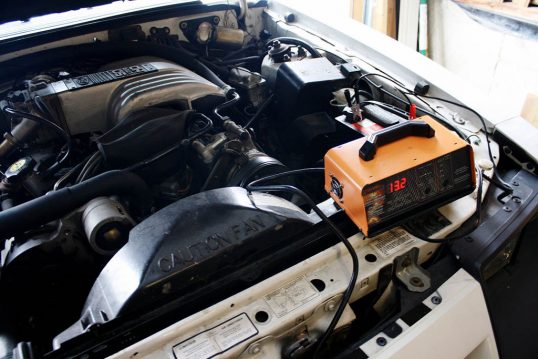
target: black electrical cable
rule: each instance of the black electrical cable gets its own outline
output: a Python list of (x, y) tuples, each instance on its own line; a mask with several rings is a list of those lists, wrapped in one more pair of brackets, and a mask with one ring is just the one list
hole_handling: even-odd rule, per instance
[(95, 151), (86, 162), (80, 172), (75, 181), (75, 183), (79, 183), (82, 182), (92, 175), (93, 171), (99, 166), (102, 161), (102, 157), (100, 152), (99, 151)]
[(358, 83), (362, 80), (371, 77), (378, 77), (383, 78), (395, 84), (396, 84), (406, 90), (408, 90), (403, 83), (402, 83), (395, 79), (390, 77), (387, 75), (371, 72), (372, 73), (367, 73), (360, 76), (356, 81), (356, 83)]
[(55, 191), (59, 189), (63, 183), (65, 181), (84, 166), (89, 158), (91, 157), (91, 155), (87, 157), (87, 158), (76, 165), (68, 171), (57, 180), (53, 186), (53, 191)]
[(348, 63), (350, 62), (334, 52), (321, 47), (316, 47), (316, 50), (320, 50), (324, 52), (325, 54), (325, 57), (327, 57), (326, 55), (329, 54), (334, 57), (338, 59), (340, 64)]
[[(205, 121), (205, 125), (194, 133), (182, 141), (171, 146), (158, 153), (153, 157), (145, 159), (126, 168), (123, 170), (132, 171), (147, 166), (165, 157), (178, 149), (183, 145), (185, 141), (191, 141), (208, 132), (213, 127), (213, 123), (209, 117), (201, 113), (194, 113), (193, 117)], [(76, 183), (82, 182), (92, 175), (95, 170), (100, 166), (103, 159), (100, 152), (96, 151), (87, 161), (77, 178)]]
[[(451, 104), (472, 112), (479, 120), (483, 128), (486, 139), (486, 143), (488, 151), (488, 155), (493, 165), (495, 175), (497, 173), (497, 169), (491, 149), (488, 131), (487, 130), (487, 126), (482, 116), (475, 110), (467, 106), (457, 102), (438, 97), (425, 95), (420, 95), (404, 86), (401, 82), (387, 75), (375, 73), (366, 73), (357, 79), (357, 84), (361, 80), (373, 76), (383, 78), (397, 85), (406, 91), (405, 93), (400, 88), (396, 88), (401, 94), (405, 96), (408, 104), (412, 103), (406, 94), (414, 96), (422, 102), (426, 104), (434, 111), (442, 117), (436, 116), (419, 108), (416, 109), (430, 115), (448, 126), (455, 131), (464, 139), (468, 141), (471, 136), (465, 136), (459, 129), (452, 125), (445, 119), (422, 98), (426, 98), (440, 101)], [(499, 182), (503, 184), (504, 190), (510, 193), (514, 190), (497, 175)], [(403, 102), (405, 101), (395, 96), (392, 97)]]
[(136, 163), (124, 169), (124, 170), (129, 171), (133, 171), (139, 169), (157, 161), (167, 156), (168, 155), (181, 147), (181, 143), (178, 143), (162, 151), (153, 157), (144, 160)]
[(314, 58), (318, 58), (322, 57), (322, 56), (319, 51), (307, 42), (298, 38), (292, 37), (275, 37), (277, 38), (270, 39), (267, 44), (268, 46), (271, 42), (276, 41), (278, 41), (282, 43), (285, 43), (293, 45), (301, 46), (307, 50), (311, 55)]
[[(419, 95), (412, 93), (414, 95), (418, 98), (422, 97), (426, 98), (440, 101), (454, 105), (469, 111), (475, 115), (479, 120), (483, 128), (486, 140), (486, 143), (488, 151), (488, 155), (492, 163), (495, 175), (497, 171), (497, 167), (495, 163), (494, 157), (491, 150), (489, 135), (487, 130), (487, 126), (484, 119), (478, 112), (471, 108), (467, 106), (457, 102), (438, 97), (423, 95)], [(504, 190), (511, 193), (513, 190), (511, 186), (506, 183), (497, 175), (497, 178), (499, 181), (504, 186)]]
[(410, 110), (413, 103), (412, 102), (408, 95), (401, 89), (398, 87), (396, 87), (396, 90), (401, 93), (404, 98), (406, 99), (408, 108), (407, 110), (409, 111)]
[(244, 126), (244, 128), (247, 128), (258, 119), (263, 112), (270, 104), (273, 100), (274, 98), (274, 94), (272, 94), (262, 103), (256, 112), (248, 121)]
[[(385, 75), (374, 73), (369, 73), (361, 76), (356, 82), (358, 83), (361, 79), (365, 79), (372, 85), (377, 88), (385, 94), (390, 96), (393, 99), (408, 106), (412, 105), (411, 99), (405, 95), (410, 94), (416, 96), (418, 100), (419, 100), (428, 106), (433, 112), (428, 111), (421, 107), (417, 107), (417, 112), (421, 112), (424, 114), (428, 115), (437, 120), (446, 127), (453, 131), (457, 133), (461, 138), (466, 139), (466, 135), (457, 127), (453, 125), (437, 111), (412, 91), (406, 88), (403, 84), (387, 75)], [(401, 89), (397, 88), (395, 89), (405, 96), (405, 100), (399, 97), (386, 90), (382, 89), (382, 85), (376, 85), (373, 81), (366, 79), (372, 76), (381, 77), (404, 89), (408, 93), (404, 93)], [(358, 103), (362, 105), (362, 102)]]
[(467, 231), (463, 234), (459, 234), (456, 236), (447, 236), (441, 239), (435, 239), (421, 236), (411, 232), (409, 233), (421, 240), (431, 243), (444, 243), (452, 241), (458, 240), (467, 236), (477, 229), (480, 224), (481, 212), (481, 206), (483, 183), (483, 174), (481, 169), (477, 167), (476, 169), (477, 173), (477, 190), (476, 207), (475, 211), (473, 215), (475, 221), (472, 227)]
[(103, 161), (103, 158), (100, 156), (95, 160), (87, 170), (87, 171), (84, 175), (82, 181), (83, 181), (94, 176), (97, 171), (98, 173), (99, 168), (100, 168)]
[(61, 127), (54, 123), (40, 116), (30, 113), (23, 111), (18, 110), (8, 107), (4, 107), (3, 111), (10, 115), (28, 119), (29, 120), (33, 121), (46, 126), (58, 133), (62, 137), (63, 137), (66, 143), (66, 150), (63, 156), (52, 165), (46, 170), (47, 173), (51, 173), (55, 171), (69, 156), (71, 151), (72, 145), (70, 136)]
[[(368, 97), (371, 100), (373, 100), (374, 97), (373, 96), (371, 93), (364, 90), (358, 90), (358, 94), (361, 95)], [(351, 99), (353, 100), (355, 97), (355, 95), (353, 95)], [(359, 99), (360, 100), (355, 100), (358, 102), (361, 100)]]
[(142, 168), (163, 158), (178, 149), (182, 146), (187, 142), (187, 143), (201, 136), (209, 131), (213, 127), (213, 123), (211, 119), (205, 115), (201, 113), (195, 113), (193, 116), (203, 120), (206, 122), (205, 126), (194, 133), (187, 138), (180, 142), (175, 144), (160, 152), (154, 156), (150, 158), (134, 164), (124, 170), (131, 171)]
[(232, 59), (237, 55), (249, 50), (252, 50), (257, 48), (257, 45), (255, 44), (251, 44), (234, 51), (230, 52), (222, 58), (224, 59), (222, 60), (227, 60)]
[[(442, 121), (443, 123), (447, 124), (450, 122), (444, 116), (426, 101), (415, 94), (415, 96), (419, 101), (427, 106), (433, 113), (434, 114), (425, 111), (424, 109), (417, 107), (417, 111), (421, 111), (424, 113), (429, 115)], [(461, 133), (462, 133), (459, 129), (458, 127), (452, 126), (455, 131), (462, 136)], [(463, 138), (468, 142), (468, 137)]]
[(204, 58), (200, 57), (199, 61), (206, 66), (220, 77), (224, 78), (228, 78), (230, 74), (230, 70), (227, 67), (223, 66), (218, 66), (216, 62), (212, 62)]
[(498, 179), (491, 177), (488, 176), (484, 174), (483, 176), (484, 178), (485, 179), (493, 185), (502, 190), (506, 190), (506, 189), (503, 184), (498, 181)]
[(479, 141), (481, 141), (480, 137), (477, 134), (473, 133), (469, 135), (464, 139), (468, 142), (469, 142), (469, 139), (473, 137), (474, 137)]
[[(488, 152), (489, 157), (493, 165), (495, 175), (497, 171), (495, 163), (490, 146), (486, 123), (480, 114), (471, 108), (462, 104), (456, 102), (433, 96), (419, 95), (413, 91), (408, 89), (400, 82), (387, 75), (383, 75), (375, 73), (370, 73), (360, 76), (357, 83), (364, 78), (375, 76), (383, 78), (397, 85), (396, 90), (406, 97), (406, 101), (395, 96), (392, 97), (404, 103), (407, 101), (407, 105), (411, 105), (411, 100), (407, 95), (415, 96), (419, 100), (427, 105), (432, 111), (436, 112), (439, 116), (424, 110), (424, 109), (417, 107), (417, 111), (421, 111), (435, 118), (459, 134), (465, 141), (469, 141), (470, 136), (466, 136), (456, 127), (451, 124), (426, 101), (422, 97), (445, 102), (465, 109), (473, 113), (481, 122), (486, 139)], [(483, 172), (477, 167), (477, 201), (475, 213), (473, 215), (475, 218), (475, 224), (466, 233), (455, 236), (450, 236), (440, 239), (434, 239), (422, 236), (412, 233), (411, 234), (424, 241), (432, 243), (445, 243), (463, 238), (467, 236), (475, 230), (480, 225), (481, 211), (481, 203), (483, 180)], [(497, 176), (499, 182), (494, 182), (493, 178), (491, 182), (501, 186), (507, 192), (511, 192), (512, 188)], [(402, 91), (403, 88), (406, 92)]]
[(186, 139), (190, 141), (195, 139), (201, 136), (206, 133), (213, 127), (213, 123), (211, 119), (202, 113), (197, 112), (192, 116), (196, 119), (205, 121), (205, 126), (198, 130), (193, 134), (189, 135), (190, 136)]
[[(410, 99), (407, 95), (402, 89), (408, 92), (411, 91), (405, 87), (404, 84), (386, 74), (371, 73), (367, 73), (360, 76), (354, 83), (358, 84), (361, 80), (365, 79), (367, 83), (368, 83), (381, 91), (385, 94), (398, 101), (407, 104), (409, 107), (412, 103)], [(372, 81), (369, 77), (379, 77), (388, 80), (399, 87), (394, 88), (406, 99), (402, 99), (386, 90), (382, 90), (382, 85), (378, 85)]]
[(224, 60), (217, 62), (218, 65), (231, 65), (236, 64), (242, 62), (254, 62), (262, 60), (260, 56), (249, 56), (247, 57)]
[[(383, 75), (374, 73), (367, 74), (368, 75), (376, 76), (381, 77), (390, 81), (396, 85), (402, 87), (407, 93), (402, 92), (401, 89), (397, 88), (395, 89), (404, 95), (413, 95), (420, 101), (429, 107), (433, 112), (431, 112), (421, 107), (417, 106), (417, 112), (421, 112), (424, 114), (428, 115), (437, 120), (446, 127), (455, 132), (463, 139), (468, 142), (469, 137), (458, 128), (451, 123), (441, 114), (435, 109), (426, 101), (413, 91), (406, 88), (403, 84), (387, 75)], [(388, 95), (395, 100), (406, 105), (410, 105), (411, 102), (409, 97), (406, 96), (406, 100), (402, 99), (386, 90), (379, 88), (379, 90)], [(368, 82), (377, 88), (378, 86), (371, 81)], [(487, 130), (485, 127), (484, 129), (485, 133)], [(489, 147), (489, 141), (488, 144)]]
[(340, 319), (343, 312), (350, 299), (356, 284), (359, 270), (359, 263), (357, 255), (353, 247), (347, 238), (321, 210), (313, 200), (304, 192), (296, 187), (289, 185), (258, 185), (261, 183), (292, 175), (312, 173), (324, 172), (324, 168), (304, 168), (306, 169), (292, 170), (264, 177), (251, 182), (245, 188), (250, 192), (256, 191), (267, 192), (288, 192), (300, 196), (329, 227), (337, 237), (344, 245), (350, 254), (352, 261), (352, 273), (347, 287), (343, 295), (340, 303), (329, 325), (317, 342), (313, 357), (316, 357), (332, 333), (337, 324)]
[(65, 131), (60, 127), (54, 123), (38, 115), (33, 114), (23, 111), (14, 109), (9, 107), (4, 107), (3, 111), (13, 116), (24, 118), (26, 118), (30, 120), (46, 126), (52, 129), (66, 139), (66, 143), (69, 137)]
[(221, 154), (214, 164), (213, 165), (205, 181), (200, 189), (200, 193), (201, 192), (207, 191), (211, 183), (215, 177), (216, 174), (225, 167), (226, 167), (229, 162), (229, 159), (226, 154)]
[[(379, 85), (370, 79), (367, 78), (365, 79), (368, 84), (374, 87), (379, 91), (397, 101), (401, 103), (407, 104), (406, 103), (408, 102), (406, 100), (401, 98), (387, 90), (386, 91), (383, 87), (383, 85)], [(395, 82), (392, 83), (396, 84)]]
[(34, 96), (34, 101), (40, 111), (44, 114), (50, 119), (54, 122), (57, 122), (56, 117), (47, 105), (40, 96)]

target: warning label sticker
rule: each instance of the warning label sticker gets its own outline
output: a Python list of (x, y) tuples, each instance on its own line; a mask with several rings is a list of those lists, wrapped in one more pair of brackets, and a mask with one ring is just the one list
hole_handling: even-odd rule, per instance
[(416, 238), (407, 233), (406, 231), (401, 228), (395, 228), (391, 230), (372, 238), (370, 244), (374, 249), (378, 253), (385, 258), (389, 257), (399, 251), (405, 247), (409, 247), (416, 242)]
[(319, 293), (311, 283), (303, 277), (300, 277), (264, 297), (265, 300), (277, 317), (281, 317), (303, 305), (319, 295)]
[(217, 326), (200, 333), (174, 346), (173, 350), (175, 358), (180, 359), (206, 359), (211, 358), (226, 351), (252, 337), (259, 333), (258, 331), (245, 312), (228, 320)]

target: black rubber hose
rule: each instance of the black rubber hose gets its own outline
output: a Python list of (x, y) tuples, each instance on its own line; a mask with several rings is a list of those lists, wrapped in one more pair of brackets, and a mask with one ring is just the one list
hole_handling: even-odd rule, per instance
[(253, 124), (261, 115), (266, 108), (270, 105), (274, 98), (274, 94), (271, 94), (260, 106), (255, 114), (248, 121), (243, 127), (247, 128)]
[(307, 42), (298, 38), (292, 37), (277, 37), (270, 40), (269, 39), (269, 43), (273, 41), (279, 41), (283, 43), (300, 46), (304, 47), (314, 58), (318, 58), (322, 57), (322, 56), (319, 51)]
[(150, 206), (150, 202), (146, 196), (149, 191), (147, 185), (139, 176), (131, 172), (122, 170), (113, 170), (102, 174), (75, 185), (50, 192), (45, 195), (0, 212), (0, 238), (5, 239), (29, 229), (32, 229), (64, 216), (97, 197), (124, 194), (130, 194), (138, 204), (143, 207)]
[(58, 66), (58, 64), (70, 63), (76, 59), (96, 58), (102, 55), (106, 56), (108, 60), (112, 61), (141, 56), (153, 56), (165, 59), (174, 62), (191, 70), (223, 89), (227, 92), (231, 88), (212, 71), (198, 59), (198, 55), (179, 47), (173, 47), (147, 42), (95, 42), (97, 43), (82, 44), (51, 49), (32, 54), (19, 57), (2, 63), (2, 73), (0, 76), (0, 81), (11, 79), (28, 71), (34, 71), (36, 67)]
[(216, 63), (219, 65), (231, 65), (239, 63), (247, 62), (251, 62), (260, 61), (262, 57), (258, 56), (250, 56), (246, 57), (224, 60)]

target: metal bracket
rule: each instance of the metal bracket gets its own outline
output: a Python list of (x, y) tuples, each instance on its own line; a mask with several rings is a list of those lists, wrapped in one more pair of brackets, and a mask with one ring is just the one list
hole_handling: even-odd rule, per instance
[(423, 292), (427, 290), (431, 287), (431, 280), (428, 272), (421, 267), (417, 262), (419, 252), (418, 248), (414, 247), (403, 255), (396, 257), (394, 261), (395, 269), (395, 276), (406, 286), (409, 291), (416, 292)]
[(509, 146), (503, 146), (503, 151), (507, 157), (508, 157), (515, 162), (525, 170), (533, 174), (536, 174), (536, 169), (534, 166), (531, 161), (525, 161), (525, 162), (518, 159), (514, 154), (512, 150)]
[(213, 26), (217, 26), (220, 22), (220, 16), (207, 16), (205, 17), (191, 19), (184, 21), (180, 22), (179, 27), (180, 29), (191, 44), (199, 44), (196, 40), (196, 33), (200, 24), (206, 22)]

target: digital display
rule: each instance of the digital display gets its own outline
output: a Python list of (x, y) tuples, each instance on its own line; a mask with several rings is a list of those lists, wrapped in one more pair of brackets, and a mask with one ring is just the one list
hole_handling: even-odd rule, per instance
[(399, 191), (405, 188), (407, 183), (407, 177), (403, 177), (399, 179), (397, 179), (395, 180), (390, 183), (389, 186), (390, 193)]

